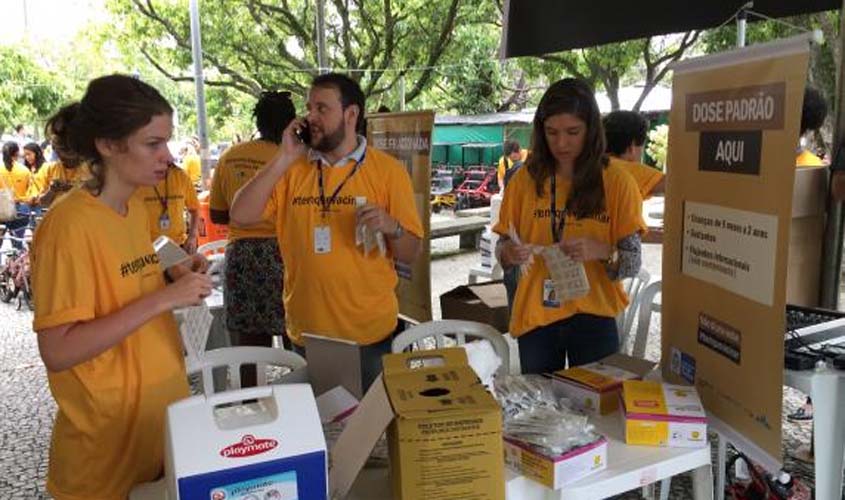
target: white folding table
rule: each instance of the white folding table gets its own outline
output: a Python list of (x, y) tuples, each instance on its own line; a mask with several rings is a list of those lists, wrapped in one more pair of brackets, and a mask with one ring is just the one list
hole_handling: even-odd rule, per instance
[[(506, 497), (510, 500), (599, 500), (642, 487), (685, 472), (693, 472), (693, 499), (698, 500), (713, 499), (713, 485), (710, 447), (694, 448), (666, 448), (625, 445), (621, 417), (618, 412), (608, 416), (591, 419), (598, 431), (608, 438), (608, 469), (557, 490), (552, 490), (526, 477), (506, 470)], [(386, 468), (364, 468), (349, 495), (348, 500), (391, 500), (389, 475)]]

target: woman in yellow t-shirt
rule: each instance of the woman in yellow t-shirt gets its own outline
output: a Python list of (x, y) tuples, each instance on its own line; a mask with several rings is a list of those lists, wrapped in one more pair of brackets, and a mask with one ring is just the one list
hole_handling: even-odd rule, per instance
[(55, 146), (66, 156), (89, 162), (94, 177), (86, 185), (57, 200), (36, 231), (32, 256), (32, 279), (36, 307), (33, 328), (37, 333), (40, 354), (47, 370), (50, 389), (58, 407), (51, 443), (47, 488), (56, 500), (99, 499), (126, 499), (135, 484), (156, 480), (162, 474), (164, 421), (167, 404), (189, 396), (181, 345), (171, 309), (199, 303), (211, 290), (210, 278), (200, 272), (206, 263), (199, 258), (194, 261), (195, 272), (185, 268), (166, 270), (175, 282), (168, 285), (150, 241), (148, 221), (143, 204), (132, 195), (138, 187), (158, 184), (172, 159), (166, 144), (172, 133), (172, 108), (154, 88), (130, 76), (112, 75), (91, 80), (81, 102), (64, 107), (48, 121), (47, 129)]
[(595, 361), (617, 351), (619, 341), (615, 318), (629, 302), (619, 280), (637, 274), (641, 261), (640, 234), (645, 228), (641, 215), (642, 198), (635, 182), (617, 163), (605, 157), (605, 137), (597, 104), (590, 88), (584, 81), (569, 78), (556, 82), (544, 93), (534, 118), (532, 148), (527, 164), (516, 173), (507, 186), (498, 223), (494, 229), (501, 237), (497, 246), (497, 257), (508, 268), (526, 263), (535, 250), (544, 247), (583, 265), (590, 289), (576, 298), (562, 299), (560, 285), (553, 282), (545, 257), (536, 254), (533, 263), (519, 280), (511, 316), (510, 333), (518, 339), (522, 373), (543, 373), (573, 366)]
[(5, 223), (6, 229), (12, 233), (12, 243), (14, 248), (23, 249), (23, 240), (32, 209), (30, 202), (33, 189), (33, 177), (29, 169), (19, 163), (20, 149), (17, 143), (9, 141), (2, 146), (2, 158), (3, 164), (0, 168), (0, 188), (11, 189), (13, 193), (18, 217)]
[[(261, 138), (233, 145), (219, 159), (212, 182), (210, 197), (210, 216), (214, 224), (229, 224), (229, 242), (226, 249), (225, 290), (224, 296), (226, 325), (234, 344), (271, 347), (273, 336), (280, 336), (286, 348), (291, 349), (290, 341), (285, 332), (285, 313), (283, 300), (284, 267), (276, 234), (276, 225), (274, 219), (267, 219), (250, 226), (240, 226), (230, 222), (229, 213), (236, 193), (277, 155), (283, 132), (296, 115), (295, 107), (288, 92), (263, 92), (252, 112)], [(254, 367), (242, 367), (242, 386), (255, 385), (256, 376)]]

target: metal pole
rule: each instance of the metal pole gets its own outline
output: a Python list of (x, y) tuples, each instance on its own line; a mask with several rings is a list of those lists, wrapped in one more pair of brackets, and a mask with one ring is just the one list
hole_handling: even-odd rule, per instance
[(747, 14), (747, 6), (744, 6), (737, 14), (737, 47), (745, 47), (746, 43)]
[(399, 107), (400, 111), (405, 111), (406, 100), (405, 97), (405, 86), (406, 82), (405, 79), (405, 75), (401, 75), (399, 82)]
[[(843, 224), (845, 214), (842, 203), (834, 200), (828, 195), (828, 213), (822, 257), (822, 268), (820, 298), (820, 305), (827, 308), (836, 309), (838, 305), (841, 267), (843, 248)], [(839, 44), (839, 71), (837, 72), (833, 142), (833, 161), (840, 163), (845, 162), (845, 116), (845, 79), (839, 74), (845, 66), (845, 23), (845, 0), (843, 0), (840, 15)]]
[(29, 37), (29, 30), (28, 13), (28, 9), (27, 0), (22, 0), (23, 11), (24, 29), (24, 36), (27, 40)]
[(209, 145), (207, 127), (206, 107), (204, 89), (204, 81), (202, 61), (202, 52), (200, 22), (198, 0), (190, 0), (190, 20), (192, 51), (195, 86), (197, 114), (197, 129), (200, 145), (200, 152), (203, 189), (210, 176)]
[(324, 0), (317, 0), (316, 4), (316, 33), (317, 41), (318, 71), (321, 74), (328, 73), (328, 68), (327, 57), (325, 43), (325, 9)]

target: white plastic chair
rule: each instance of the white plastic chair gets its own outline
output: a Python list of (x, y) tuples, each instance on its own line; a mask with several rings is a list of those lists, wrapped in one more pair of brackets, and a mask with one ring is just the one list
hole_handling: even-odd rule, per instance
[(203, 255), (209, 260), (210, 264), (208, 272), (209, 275), (220, 274), (224, 274), (225, 262), (225, 250), (229, 240), (216, 240), (199, 246), (196, 253)]
[(661, 294), (662, 282), (658, 280), (650, 284), (643, 289), (639, 298), (639, 304), (638, 323), (631, 351), (632, 356), (640, 358), (644, 358), (645, 356), (651, 321), (652, 313), (657, 312), (661, 312), (661, 302), (656, 299), (657, 295)]
[(500, 332), (491, 326), (477, 322), (462, 320), (440, 320), (420, 324), (402, 332), (392, 340), (392, 353), (398, 353), (404, 351), (423, 339), (433, 337), (435, 342), (435, 347), (439, 349), (445, 347), (445, 336), (453, 336), (458, 346), (467, 343), (467, 337), (474, 339), (483, 339), (489, 341), (497, 355), (501, 358), (502, 363), (497, 371), (498, 375), (507, 375), (510, 370), (510, 351), (508, 343)]
[(641, 268), (636, 277), (623, 280), (623, 287), (629, 299), (629, 304), (623, 312), (616, 318), (617, 326), (619, 332), (620, 346), (626, 346), (628, 341), (640, 301), (640, 296), (643, 290), (649, 283), (651, 277), (647, 270)]
[(209, 395), (214, 393), (213, 371), (217, 368), (228, 368), (228, 386), (225, 390), (241, 389), (240, 366), (245, 365), (255, 365), (257, 373), (257, 386), (267, 385), (267, 366), (288, 368), (290, 372), (280, 377), (276, 383), (307, 383), (308, 379), (305, 359), (294, 352), (274, 348), (247, 346), (241, 346), (210, 350), (204, 353), (197, 366), (189, 368), (188, 375), (202, 373), (203, 394)]
[(215, 240), (217, 241), (212, 241), (199, 246), (196, 253), (208, 256), (215, 254), (221, 254), (225, 253), (225, 249), (228, 243), (228, 240)]

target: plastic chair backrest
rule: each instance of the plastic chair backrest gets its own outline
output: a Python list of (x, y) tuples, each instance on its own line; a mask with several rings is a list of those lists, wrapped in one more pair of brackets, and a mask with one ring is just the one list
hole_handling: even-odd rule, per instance
[(629, 304), (625, 309), (616, 319), (620, 342), (620, 347), (626, 345), (631, 332), (640, 302), (640, 296), (643, 290), (649, 283), (651, 277), (648, 271), (641, 267), (636, 277), (623, 280), (623, 287), (629, 299)]
[(492, 326), (476, 322), (463, 320), (440, 320), (419, 324), (402, 332), (392, 340), (392, 353), (402, 352), (423, 339), (433, 337), (435, 342), (435, 347), (439, 349), (445, 347), (445, 336), (453, 337), (458, 345), (464, 345), (467, 341), (467, 336), (471, 339), (483, 339), (489, 341), (497, 355), (501, 358), (502, 363), (497, 371), (498, 375), (505, 375), (509, 373), (510, 367), (510, 348), (502, 334)]
[(205, 351), (197, 367), (188, 367), (188, 376), (200, 372), (202, 376), (203, 394), (210, 395), (214, 393), (213, 371), (217, 368), (227, 368), (229, 385), (226, 390), (241, 389), (240, 369), (241, 365), (255, 365), (257, 373), (257, 386), (267, 385), (267, 366), (290, 368), (290, 372), (280, 377), (276, 383), (307, 383), (308, 379), (305, 358), (293, 352), (275, 348), (248, 346), (240, 346)]
[(644, 358), (648, 341), (652, 313), (657, 312), (661, 312), (661, 303), (656, 300), (656, 296), (661, 293), (662, 286), (662, 282), (658, 280), (650, 284), (643, 289), (640, 295), (639, 305), (638, 322), (634, 340), (631, 352), (632, 357)]
[(228, 240), (216, 240), (211, 242), (200, 245), (197, 249), (197, 253), (207, 256), (220, 253), (220, 254), (225, 253), (225, 249), (227, 244), (228, 244)]

